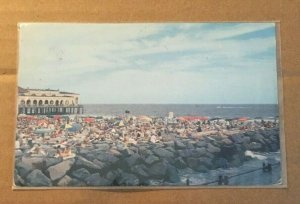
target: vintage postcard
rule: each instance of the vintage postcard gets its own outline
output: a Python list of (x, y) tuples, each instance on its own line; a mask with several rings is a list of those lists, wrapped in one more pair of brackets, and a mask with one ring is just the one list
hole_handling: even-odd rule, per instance
[(280, 110), (280, 73), (277, 61), (276, 23), (155, 23), (101, 24), (57, 23), (20, 23), (19, 28), (19, 57), (16, 135), (15, 144), (14, 188), (43, 188), (70, 187), (95, 188), (186, 187), (280, 187), (285, 185), (284, 169), (283, 120)]

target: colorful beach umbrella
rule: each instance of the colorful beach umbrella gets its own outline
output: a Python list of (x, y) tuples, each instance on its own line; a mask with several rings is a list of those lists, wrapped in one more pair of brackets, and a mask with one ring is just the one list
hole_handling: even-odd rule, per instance
[(237, 120), (243, 122), (248, 120), (250, 118), (244, 117), (242, 117)]
[(84, 118), (84, 122), (90, 123), (95, 121), (95, 118)]
[(76, 132), (80, 130), (81, 129), (81, 125), (76, 123), (73, 123), (71, 127), (67, 129), (69, 130), (68, 131), (72, 132)]

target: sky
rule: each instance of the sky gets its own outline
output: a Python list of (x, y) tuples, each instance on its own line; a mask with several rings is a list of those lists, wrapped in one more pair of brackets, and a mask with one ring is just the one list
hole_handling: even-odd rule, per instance
[(23, 23), (18, 25), (20, 30), (18, 85), (24, 88), (45, 88), (56, 89), (80, 94), (80, 103), (85, 104), (244, 104), (278, 104), (277, 91), (276, 38), (274, 23), (166, 23), (94, 24), (79, 24)]

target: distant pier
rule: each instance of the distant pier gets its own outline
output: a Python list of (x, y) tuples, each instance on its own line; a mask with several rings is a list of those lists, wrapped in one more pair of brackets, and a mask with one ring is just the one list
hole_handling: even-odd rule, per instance
[(37, 115), (52, 115), (75, 114), (84, 114), (84, 106), (79, 104), (79, 94), (50, 89), (26, 89), (19, 87), (18, 92), (18, 114)]
[(23, 106), (19, 105), (18, 110), (18, 114), (35, 115), (58, 115), (77, 114), (82, 114), (84, 113), (84, 109), (83, 105), (71, 106)]

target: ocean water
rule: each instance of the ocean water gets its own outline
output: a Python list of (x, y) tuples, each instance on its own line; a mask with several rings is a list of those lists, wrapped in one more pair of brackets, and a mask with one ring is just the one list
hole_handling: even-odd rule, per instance
[(236, 104), (232, 105), (228, 104), (215, 104), (211, 105), (195, 104), (85, 104), (84, 107), (84, 114), (95, 115), (115, 115), (115, 116), (123, 114), (128, 109), (132, 115), (142, 115), (157, 116), (162, 117), (167, 116), (169, 112), (174, 112), (174, 116), (182, 116), (186, 115), (197, 116), (220, 117), (224, 118), (245, 117), (255, 118), (256, 117), (261, 117), (265, 118), (270, 117), (277, 117), (279, 114), (279, 106), (276, 104)]

